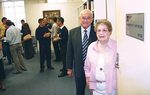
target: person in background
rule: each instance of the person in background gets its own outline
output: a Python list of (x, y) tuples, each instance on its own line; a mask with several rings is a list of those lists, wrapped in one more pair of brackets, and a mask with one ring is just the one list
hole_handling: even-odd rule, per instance
[(20, 21), (22, 25), (25, 23), (25, 20), (23, 19)]
[(1, 29), (1, 33), (0, 37), (2, 42), (2, 46), (3, 56), (5, 58), (7, 58), (8, 62), (8, 64), (12, 64), (12, 57), (10, 51), (10, 46), (8, 42), (7, 42), (5, 38), (6, 38), (6, 27), (5, 22), (6, 24), (7, 19), (8, 18), (4, 17), (1, 19), (2, 23), (1, 27), (0, 31)]
[(86, 57), (86, 51), (89, 44), (96, 40), (96, 34), (94, 30), (94, 26), (91, 24), (93, 20), (93, 15), (91, 11), (87, 9), (86, 9), (80, 12), (79, 20), (81, 25), (70, 30), (69, 37), (68, 36), (67, 52), (66, 57), (67, 73), (69, 77), (70, 75), (70, 78), (73, 74), (73, 70), (74, 72), (76, 88), (76, 95), (85, 95), (85, 90), (86, 84), (85, 75), (83, 67), (84, 65), (84, 61)]
[(27, 70), (24, 63), (22, 54), (22, 50), (21, 39), (20, 29), (14, 26), (12, 22), (9, 20), (7, 20), (6, 23), (6, 30), (7, 28), (6, 33), (6, 41), (9, 43), (10, 47), (10, 52), (12, 56), (16, 69), (16, 71), (12, 73), (17, 74), (18, 74), (22, 72), (23, 71), (27, 71)]
[[(59, 27), (56, 22), (57, 22), (57, 17), (52, 17), (51, 21), (53, 22), (53, 25), (52, 24), (51, 33), (52, 33), (52, 43), (53, 43), (54, 51), (55, 52), (55, 57), (57, 58), (54, 60), (55, 62), (61, 61), (61, 53), (60, 53), (60, 46), (59, 46), (60, 43), (59, 43), (59, 40), (57, 40), (58, 37), (59, 37)], [(55, 40), (56, 39), (56, 40)]]
[[(7, 90), (6, 89), (4, 82), (5, 77), (5, 73), (3, 61), (2, 56), (3, 58), (2, 47), (2, 42), (0, 42), (0, 92), (2, 90), (3, 91)], [(1, 33), (1, 32), (0, 31), (0, 33)]]
[(45, 23), (43, 19), (44, 18), (40, 18), (38, 21), (39, 25), (37, 28), (35, 33), (36, 37), (36, 38), (39, 42), (40, 57), (40, 71), (41, 73), (44, 72), (44, 67), (45, 69), (44, 63), (46, 59), (47, 65), (47, 69), (53, 70), (54, 69), (51, 64), (51, 52), (50, 45), (51, 41), (50, 43), (51, 39), (51, 34), (47, 27), (46, 28)]
[(3, 41), (4, 41), (3, 37), (4, 39), (4, 35), (6, 28), (5, 27), (5, 23), (7, 20), (6, 16), (5, 18), (4, 16), (1, 20), (0, 25), (0, 39), (2, 51), (3, 55), (2, 53), (3, 57), (6, 57), (6, 54), (3, 48), (4, 44)]
[(117, 48), (116, 41), (110, 39), (110, 37), (112, 33), (112, 27), (111, 23), (107, 20), (106, 19), (102, 19), (96, 23), (95, 29), (97, 37), (97, 41), (94, 42), (89, 45), (87, 53), (87, 57), (85, 61), (84, 68), (86, 78), (86, 82), (88, 86), (92, 93), (92, 95), (117, 95), (116, 93), (117, 89), (116, 84), (117, 86), (116, 77), (116, 67), (115, 69), (116, 64)]
[(27, 22), (26, 24), (24, 20), (21, 20), (22, 26), (21, 32), (22, 34), (22, 43), (24, 52), (24, 56), (26, 59), (30, 59), (34, 57), (34, 50), (32, 42), (32, 39), (27, 40), (23, 40), (23, 37), (27, 35), (28, 34), (32, 35), (31, 34), (31, 31), (29, 26)]
[[(48, 29), (51, 34), (52, 23), (51, 25), (50, 20), (49, 18), (48, 18), (43, 18), (45, 25)], [(50, 51), (51, 49), (51, 35), (50, 37)]]
[(68, 30), (64, 24), (64, 18), (62, 17), (58, 17), (57, 20), (57, 24), (60, 28), (59, 32), (60, 42), (59, 40), (60, 44), (60, 49), (61, 55), (63, 66), (63, 67), (60, 71), (62, 72), (57, 76), (59, 77), (63, 77), (67, 75), (66, 62), (66, 54), (67, 48), (68, 34)]
[(44, 20), (46, 26), (48, 27), (49, 31), (51, 30), (52, 26), (52, 24), (50, 22), (50, 18), (46, 18), (42, 19)]

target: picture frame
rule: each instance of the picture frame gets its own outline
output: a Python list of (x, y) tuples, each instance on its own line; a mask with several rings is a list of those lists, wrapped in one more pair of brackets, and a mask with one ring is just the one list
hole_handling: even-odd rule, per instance
[(61, 15), (61, 11), (59, 10), (47, 10), (43, 11), (43, 18), (56, 17), (60, 17)]

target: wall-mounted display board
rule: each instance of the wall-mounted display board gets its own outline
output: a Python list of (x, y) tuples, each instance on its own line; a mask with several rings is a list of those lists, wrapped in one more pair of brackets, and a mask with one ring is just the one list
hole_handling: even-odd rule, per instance
[(142, 41), (144, 41), (144, 13), (132, 13), (130, 14), (126, 14), (126, 35), (133, 37)]

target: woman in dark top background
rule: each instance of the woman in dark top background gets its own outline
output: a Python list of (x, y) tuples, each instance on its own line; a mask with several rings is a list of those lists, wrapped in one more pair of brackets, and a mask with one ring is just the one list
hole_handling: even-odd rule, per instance
[(33, 55), (35, 54), (32, 42), (32, 39), (26, 40), (24, 42), (23, 37), (27, 35), (27, 34), (31, 34), (31, 31), (29, 25), (26, 23), (22, 23), (22, 27), (21, 31), (22, 35), (22, 43), (24, 51), (24, 56), (26, 59), (30, 59), (35, 56)]

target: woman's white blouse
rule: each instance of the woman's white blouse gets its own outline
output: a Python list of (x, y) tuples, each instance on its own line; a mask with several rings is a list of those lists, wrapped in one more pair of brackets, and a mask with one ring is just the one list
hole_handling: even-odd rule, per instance
[(104, 68), (105, 70), (104, 66), (105, 62), (104, 57), (102, 54), (99, 54), (98, 59), (96, 65), (97, 65), (96, 68), (95, 77), (97, 81), (105, 81), (105, 77)]

